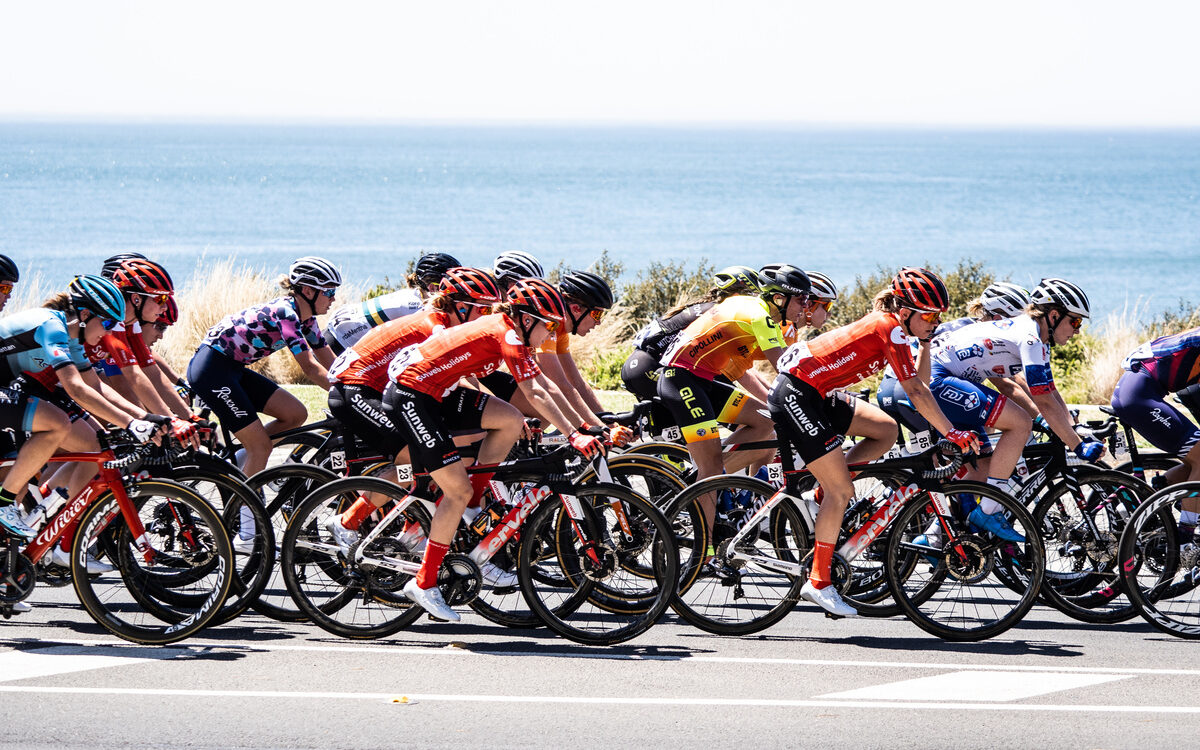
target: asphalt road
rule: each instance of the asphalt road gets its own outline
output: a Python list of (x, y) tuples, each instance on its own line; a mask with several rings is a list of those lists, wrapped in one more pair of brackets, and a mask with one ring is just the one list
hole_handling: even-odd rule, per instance
[(527, 746), (849, 747), (1051, 747), (1055, 748), (1194, 747), (1200, 740), (1200, 670), (1192, 663), (1198, 644), (1161, 634), (1138, 621), (1108, 627), (1078, 624), (1042, 607), (1035, 608), (1023, 624), (989, 643), (951, 644), (932, 638), (902, 619), (830, 621), (805, 604), (775, 627), (754, 637), (722, 638), (697, 631), (670, 617), (633, 642), (607, 649), (576, 646), (540, 630), (507, 630), (469, 613), (459, 625), (422, 621), (391, 639), (364, 642), (339, 639), (307, 624), (283, 624), (252, 614), (175, 647), (145, 648), (118, 641), (94, 624), (71, 598), (71, 588), (36, 590), (33, 612), (0, 624), (0, 695), (6, 719), (0, 732), (0, 747), (198, 747), (313, 748), (420, 746)]

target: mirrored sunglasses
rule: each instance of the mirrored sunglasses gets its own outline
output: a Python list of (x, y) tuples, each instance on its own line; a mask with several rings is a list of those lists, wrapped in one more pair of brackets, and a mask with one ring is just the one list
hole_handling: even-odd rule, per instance
[(139, 293), (135, 293), (136, 295), (148, 298), (161, 305), (166, 305), (171, 296), (172, 295), (166, 293), (160, 294)]
[(595, 322), (600, 322), (606, 313), (607, 311), (601, 308), (592, 308), (588, 314)]
[(0, 282), (0, 294), (4, 294), (6, 295), (11, 294), (14, 287), (14, 282)]
[(1072, 328), (1077, 331), (1082, 327), (1083, 323), (1083, 318), (1074, 316), (1068, 316), (1068, 320)]
[(337, 292), (337, 288), (329, 288), (331, 289), (320, 290), (320, 294), (330, 299), (335, 298)]

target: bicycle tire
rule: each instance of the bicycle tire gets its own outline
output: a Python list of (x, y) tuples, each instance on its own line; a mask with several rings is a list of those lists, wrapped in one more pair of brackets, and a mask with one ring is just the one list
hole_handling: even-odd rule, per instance
[(1152, 494), (1134, 511), (1121, 537), (1119, 556), (1124, 591), (1140, 615), (1151, 625), (1162, 632), (1185, 639), (1200, 639), (1200, 547), (1194, 543), (1181, 546), (1178, 531), (1177, 503), (1183, 498), (1200, 496), (1200, 482), (1187, 482), (1170, 486)]

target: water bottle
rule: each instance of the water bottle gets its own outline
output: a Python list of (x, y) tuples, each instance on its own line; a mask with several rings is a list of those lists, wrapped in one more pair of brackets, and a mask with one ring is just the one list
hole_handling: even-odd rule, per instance
[(53, 490), (25, 516), (25, 523), (32, 528), (38, 528), (57, 512), (69, 499), (68, 490), (64, 487), (58, 487)]
[(482, 510), (476, 517), (470, 525), (471, 529), (476, 533), (482, 536), (486, 534), (488, 530), (502, 519), (506, 509), (503, 503), (499, 501), (493, 501)]

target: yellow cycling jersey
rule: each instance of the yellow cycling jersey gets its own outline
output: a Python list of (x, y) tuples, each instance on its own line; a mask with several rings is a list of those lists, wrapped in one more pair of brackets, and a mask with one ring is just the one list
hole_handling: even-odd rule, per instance
[(699, 376), (710, 380), (718, 375), (724, 375), (732, 380), (741, 377), (754, 361), (764, 359), (764, 351), (785, 347), (784, 335), (779, 326), (771, 317), (766, 303), (759, 298), (739, 295), (728, 298), (710, 308), (680, 333), (675, 343), (664, 355), (661, 361), (663, 365), (683, 368)]

